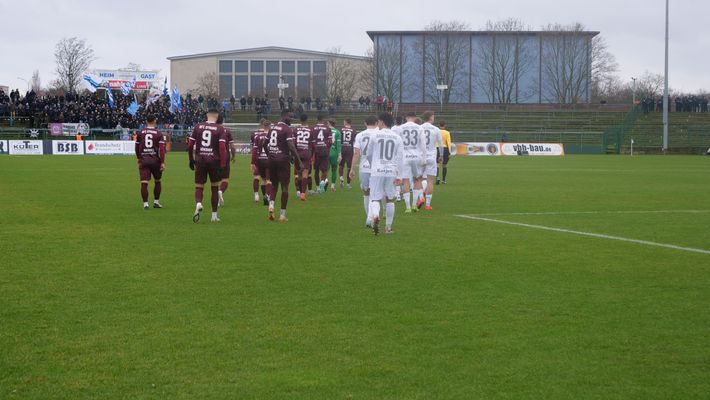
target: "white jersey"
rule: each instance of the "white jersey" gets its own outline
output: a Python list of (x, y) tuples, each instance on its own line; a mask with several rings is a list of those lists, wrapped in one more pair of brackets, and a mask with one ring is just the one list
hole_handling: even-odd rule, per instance
[(422, 130), (423, 134), (423, 140), (425, 144), (426, 152), (426, 159), (436, 159), (437, 151), (437, 147), (442, 146), (442, 141), (441, 132), (439, 128), (427, 122), (421, 125)]
[(367, 150), (367, 157), (370, 163), (371, 167), (370, 173), (372, 177), (388, 177), (400, 179), (402, 175), (403, 167), (403, 141), (399, 135), (389, 129), (381, 129), (373, 133), (370, 137), (370, 141)]
[(405, 161), (409, 161), (416, 160), (423, 161), (426, 153), (426, 146), (423, 139), (423, 134), (421, 126), (413, 122), (406, 122), (396, 128), (395, 132), (400, 136), (403, 142), (403, 148)]
[(360, 150), (360, 162), (359, 169), (360, 173), (370, 173), (370, 163), (367, 157), (367, 149), (372, 135), (378, 130), (369, 128), (361, 132), (356, 135), (355, 140), (353, 147)]

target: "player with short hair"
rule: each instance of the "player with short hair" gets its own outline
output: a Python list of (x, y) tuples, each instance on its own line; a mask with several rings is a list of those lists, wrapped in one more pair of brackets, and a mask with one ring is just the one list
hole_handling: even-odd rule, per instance
[(155, 115), (149, 114), (146, 119), (147, 127), (143, 129), (136, 135), (135, 152), (138, 160), (139, 174), (141, 186), (141, 194), (143, 202), (143, 209), (149, 210), (148, 195), (148, 185), (152, 175), (154, 181), (154, 197), (153, 208), (163, 208), (159, 200), (162, 189), (162, 174), (165, 169), (165, 164), (166, 144), (165, 135), (156, 129), (157, 119)]
[[(404, 148), (404, 168), (402, 175), (403, 194), (406, 208), (405, 213), (410, 213), (418, 208), (412, 208), (412, 204), (418, 204), (419, 200), (423, 198), (422, 179), (424, 171), (424, 165), (426, 161), (426, 150), (421, 127), (415, 122), (417, 118), (415, 113), (411, 112), (407, 114), (406, 122), (396, 128), (395, 132), (399, 134), (402, 139)], [(410, 195), (410, 189), (413, 182), (413, 202)]]
[(356, 139), (357, 132), (352, 128), (350, 119), (346, 118), (344, 121), (344, 125), (341, 130), (342, 136), (341, 159), (339, 163), (339, 170), (340, 186), (344, 187), (344, 170), (346, 166), (348, 170), (347, 179), (347, 189), (351, 189), (351, 178), (349, 173), (352, 169), (354, 152), (354, 148), (353, 146)]
[[(222, 179), (220, 184), (220, 188), (218, 192), (218, 206), (223, 208), (224, 204), (224, 192), (226, 192), (228, 187), (231, 171), (230, 162), (227, 162), (225, 168), (224, 167), (221, 175)], [(225, 136), (228, 153), (228, 157), (229, 157), (232, 165), (236, 162), (236, 148), (233, 137), (230, 130), (227, 128), (225, 128)], [(217, 119), (217, 124), (223, 125), (223, 118), (221, 114)]]
[(329, 162), (329, 155), (332, 142), (332, 131), (327, 125), (323, 116), (319, 114), (317, 117), (317, 123), (312, 129), (314, 137), (315, 143), (314, 168), (316, 184), (318, 185), (317, 189), (317, 193), (321, 193), (325, 191), (325, 186), (327, 178), (327, 170)]
[[(336, 122), (332, 119), (328, 121), (328, 125), (332, 133), (332, 142), (329, 154), (329, 168), (331, 173), (330, 186), (332, 191), (336, 192), (336, 182), (338, 166), (342, 158), (341, 152), (342, 150), (342, 134), (336, 127)], [(326, 182), (326, 187), (328, 186), (328, 182)]]
[(199, 222), (201, 212), (203, 208), (202, 204), (204, 188), (208, 176), (211, 184), (211, 196), (212, 222), (220, 222), (217, 211), (219, 200), (218, 193), (222, 171), (226, 166), (228, 158), (225, 127), (216, 123), (220, 112), (215, 108), (210, 108), (207, 112), (207, 121), (196, 125), (191, 135), (188, 139), (188, 156), (190, 169), (195, 171), (195, 197), (196, 205), (193, 217), (193, 222)]
[(437, 186), (440, 182), (439, 177), (439, 171), (442, 171), (442, 176), (441, 183), (446, 184), (447, 170), (447, 165), (449, 161), (451, 153), (450, 154), (451, 144), (451, 135), (447, 128), (447, 123), (443, 120), (439, 122), (439, 126), (441, 134), (442, 142), (441, 152), (437, 154), (437, 158), (440, 158), (440, 162), (439, 167), (437, 170), (437, 177), (436, 182)]
[[(355, 136), (353, 159), (353, 165), (359, 165), (358, 171), (359, 175), (360, 186), (363, 191), (364, 206), (366, 217), (366, 226), (371, 228), (372, 222), (369, 217), (370, 195), (370, 164), (367, 158), (367, 149), (372, 136), (378, 129), (378, 118), (375, 116), (368, 116), (365, 121), (366, 129)], [(353, 177), (355, 171), (351, 168), (348, 176), (350, 181)]]
[(263, 204), (268, 207), (268, 195), (266, 191), (266, 184), (268, 180), (268, 156), (266, 152), (263, 148), (263, 144), (266, 139), (267, 133), (271, 126), (271, 121), (262, 118), (259, 129), (252, 133), (250, 139), (252, 147), (251, 168), (253, 176), (253, 181), (254, 201), (259, 202), (259, 187), (263, 196)]
[(291, 115), (290, 110), (284, 109), (281, 113), (281, 121), (271, 127), (263, 147), (268, 155), (269, 159), (269, 178), (270, 182), (267, 182), (267, 190), (269, 193), (269, 203), (268, 216), (271, 221), (275, 220), (274, 214), (275, 198), (280, 184), (282, 190), (281, 197), (281, 207), (280, 211), (279, 222), (286, 222), (286, 210), (288, 202), (288, 190), (291, 173), (291, 168), (290, 159), (293, 155), (296, 165), (296, 169), (303, 169), (294, 141), (293, 132), (290, 127), (291, 119)]
[(424, 141), (426, 148), (426, 161), (424, 173), (427, 183), (425, 190), (425, 200), (420, 199), (416, 207), (420, 207), (425, 203), (425, 210), (432, 211), (431, 205), (437, 172), (437, 164), (440, 161), (437, 156), (437, 148), (442, 146), (442, 139), (440, 129), (433, 124), (435, 119), (435, 113), (431, 111), (425, 111), (421, 117), (424, 122), (421, 126)]
[(311, 160), (315, 150), (315, 140), (312, 129), (308, 126), (308, 115), (304, 113), (300, 117), (300, 121), (301, 125), (295, 129), (295, 133), (296, 147), (301, 164), (301, 169), (295, 168), (297, 195), (302, 201), (306, 201), (306, 192), (309, 184), (311, 165)]
[(380, 211), (382, 201), (386, 201), (385, 208), (386, 223), (385, 230), (386, 235), (392, 233), (392, 225), (395, 212), (396, 186), (401, 180), (404, 167), (403, 140), (398, 134), (390, 130), (393, 123), (391, 115), (384, 113), (378, 116), (378, 125), (380, 129), (374, 132), (367, 147), (367, 158), (371, 165), (370, 178), (370, 210), (369, 214), (372, 221), (373, 233), (379, 235)]

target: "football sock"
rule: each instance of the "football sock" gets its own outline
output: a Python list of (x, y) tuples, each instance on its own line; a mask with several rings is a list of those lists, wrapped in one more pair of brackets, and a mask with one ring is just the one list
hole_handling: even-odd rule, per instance
[(211, 186), (211, 201), (212, 213), (216, 213), (218, 208), (219, 196), (218, 194), (219, 188), (218, 186)]
[[(253, 190), (256, 194), (258, 192), (259, 188), (259, 179), (254, 177), (252, 187), (253, 185)], [(263, 189), (263, 184), (262, 187)]]
[(217, 219), (218, 217), (218, 213), (214, 211), (212, 213), (212, 219)]
[[(267, 194), (266, 190), (266, 186), (262, 184), (263, 185), (260, 185), (262, 195), (266, 196)], [(256, 194), (256, 191), (255, 192)]]
[(266, 186), (266, 193), (270, 200), (274, 200), (275, 195), (274, 190), (273, 184), (269, 183), (267, 183)]
[(142, 182), (141, 183), (141, 193), (142, 199), (144, 203), (148, 201), (148, 183)]
[(370, 197), (369, 195), (365, 195), (364, 198), (364, 206), (366, 215), (369, 219), (369, 213)]
[(347, 176), (347, 183), (350, 184), (351, 182), (350, 173), (348, 173)]
[(313, 179), (310, 175), (308, 178), (308, 190), (311, 190), (312, 192), (313, 180)]
[(160, 198), (161, 193), (162, 189), (162, 182), (160, 181), (156, 181), (155, 183), (153, 192), (155, 201), (158, 201)]
[(431, 194), (429, 194), (425, 196), (426, 200), (426, 206), (430, 206), (431, 204), (432, 197), (433, 195)]
[(381, 206), (379, 201), (372, 201), (370, 202), (369, 211), (370, 219), (374, 221), (374, 218), (379, 217), (380, 209)]
[(395, 213), (395, 204), (393, 203), (388, 203), (390, 202), (386, 203), (385, 211), (386, 217), (386, 227), (391, 228), (393, 221)]
[(301, 181), (301, 192), (304, 193), (305, 193), (306, 189), (307, 188), (309, 187), (308, 180), (308, 178), (302, 178)]
[(446, 181), (447, 171), (447, 167), (443, 167), (442, 170), (442, 180), (445, 181)]
[(220, 185), (220, 190), (222, 193), (226, 192), (229, 185), (229, 182), (225, 181), (222, 181)]
[(289, 193), (287, 189), (286, 191), (286, 188), (283, 188), (281, 195), (281, 209), (284, 210), (287, 208), (288, 201), (289, 197)]
[(413, 200), (416, 205), (419, 201), (419, 200), (422, 196), (422, 190), (420, 189), (415, 189), (413, 190), (414, 198)]
[(280, 211), (280, 215), (281, 217), (285, 217), (286, 215), (286, 211), (285, 209), (281, 209)]
[(338, 168), (338, 175), (340, 179), (340, 182), (343, 182), (344, 180), (343, 174), (344, 170), (344, 167), (341, 165), (339, 165)]
[(204, 189), (203, 187), (196, 187), (195, 190), (195, 199), (196, 203), (201, 203), (203, 199), (203, 195)]
[(403, 194), (405, 203), (406, 209), (411, 209), (411, 194), (408, 192), (407, 192)]

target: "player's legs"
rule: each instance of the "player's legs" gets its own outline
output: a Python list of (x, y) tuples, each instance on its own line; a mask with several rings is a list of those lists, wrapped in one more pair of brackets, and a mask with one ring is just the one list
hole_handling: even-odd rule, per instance
[(379, 227), (381, 203), (385, 197), (385, 190), (384, 183), (387, 178), (381, 177), (370, 177), (370, 193), (369, 214), (369, 218), (372, 222), (373, 231), (375, 235), (379, 234)]
[[(260, 177), (258, 170), (257, 172), (253, 174), (252, 187), (254, 195), (255, 202), (259, 202), (259, 197)], [(262, 192), (263, 194), (263, 189)]]
[(221, 181), (221, 177), (219, 171), (219, 166), (215, 164), (216, 165), (210, 165), (208, 172), (211, 186), (211, 198), (212, 222), (219, 222), (218, 214), (217, 212), (219, 205), (219, 190)]
[[(343, 175), (344, 171), (344, 167), (346, 163), (346, 159), (344, 155), (343, 156), (338, 164), (338, 174), (341, 186), (342, 187), (343, 187), (344, 179)], [(348, 181), (349, 183), (349, 178)]]
[(410, 179), (408, 178), (404, 178), (406, 179), (403, 179), (401, 187), (402, 187), (402, 195), (404, 199), (406, 209), (405, 212), (410, 214), (411, 210), (411, 194), (410, 192), (411, 188)]
[(149, 168), (141, 161), (139, 165), (140, 192), (143, 203), (143, 208), (147, 210), (149, 208), (148, 203), (148, 186), (151, 176)]
[(447, 148), (446, 150), (445, 148), (442, 160), (442, 180), (443, 184), (446, 184), (447, 172), (447, 168), (450, 156), (450, 152)]
[(309, 157), (301, 160), (302, 164), (302, 170), (300, 170), (300, 176), (299, 176), (301, 188), (300, 199), (304, 201), (306, 200), (305, 194), (307, 189), (309, 186), (309, 172), (311, 168), (310, 161)]
[(281, 206), (280, 213), (279, 222), (286, 222), (286, 211), (288, 202), (290, 177), (291, 173), (290, 168), (290, 162), (285, 162), (280, 168), (278, 173), (279, 177), (279, 183), (282, 189), (281, 198)]
[(392, 226), (394, 218), (395, 212), (395, 204), (397, 189), (394, 183), (393, 178), (388, 178), (383, 182), (384, 188), (384, 192), (386, 201), (385, 208), (385, 233), (387, 234), (392, 233)]
[[(347, 168), (347, 180), (348, 188), (350, 188), (351, 180), (350, 176), (350, 172), (352, 169), (353, 154), (352, 153), (348, 153), (344, 159), (345, 159), (345, 165)], [(341, 174), (341, 179), (342, 177), (342, 172)]]
[(157, 164), (151, 169), (151, 173), (153, 177), (154, 181), (154, 188), (153, 192), (154, 196), (154, 201), (153, 208), (162, 208), (162, 205), (160, 203), (160, 198), (162, 190), (162, 173), (159, 163), (155, 163)]
[(431, 210), (431, 202), (433, 195), (434, 188), (436, 179), (436, 159), (428, 159), (425, 171), (426, 181), (425, 196), (426, 210)]
[(275, 220), (274, 214), (275, 206), (275, 197), (278, 191), (278, 164), (275, 162), (271, 162), (269, 165), (269, 179), (267, 180), (266, 187), (269, 198), (268, 209), (268, 217), (271, 221)]
[(338, 157), (336, 156), (331, 156), (329, 159), (329, 164), (331, 175), (330, 183), (332, 191), (336, 191), (335, 187), (337, 180), (338, 161)]
[(364, 208), (366, 216), (366, 226), (370, 227), (372, 222), (369, 216), (370, 194), (370, 174), (365, 172), (360, 172), (359, 179), (360, 177), (360, 185), (363, 192), (363, 196)]
[[(316, 184), (318, 185), (317, 190), (318, 194), (320, 191), (321, 164), (321, 159), (317, 154), (314, 161), (314, 176)], [(309, 184), (309, 188), (312, 188), (311, 184)]]
[(198, 162), (195, 167), (195, 211), (193, 215), (193, 222), (197, 223), (200, 218), (200, 214), (203, 209), (202, 202), (203, 201), (204, 185), (207, 180), (207, 175), (206, 166)]

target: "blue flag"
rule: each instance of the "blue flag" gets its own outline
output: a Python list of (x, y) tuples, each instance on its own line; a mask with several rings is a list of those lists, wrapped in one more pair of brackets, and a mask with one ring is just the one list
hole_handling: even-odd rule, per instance
[(183, 109), (182, 102), (178, 88), (176, 85), (172, 91), (170, 103), (169, 111), (174, 114), (174, 113), (181, 112)]
[(168, 94), (167, 77), (165, 77), (163, 90), (163, 94), (164, 96), (168, 96)]
[(134, 93), (134, 99), (132, 103), (128, 106), (127, 111), (131, 116), (135, 117), (139, 109), (139, 106), (136, 98)]
[(87, 88), (90, 92), (94, 93), (100, 85), (99, 83), (94, 80), (88, 75), (84, 75), (83, 79), (84, 79)]
[(134, 88), (136, 81), (135, 75), (130, 81), (126, 81), (125, 83), (121, 85), (121, 90), (124, 96), (128, 96), (133, 88)]
[(113, 96), (110, 88), (107, 87), (106, 89), (107, 95), (107, 99), (108, 103), (111, 108), (115, 108), (115, 105)]

